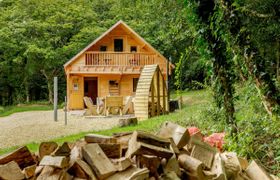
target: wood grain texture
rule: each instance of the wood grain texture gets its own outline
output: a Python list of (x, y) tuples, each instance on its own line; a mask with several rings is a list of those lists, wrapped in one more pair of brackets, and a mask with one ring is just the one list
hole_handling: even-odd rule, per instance
[(24, 146), (10, 153), (0, 156), (0, 165), (3, 164), (5, 164), (11, 161), (15, 161), (20, 167), (22, 169), (28, 166), (35, 164), (35, 161), (31, 153), (26, 146)]
[(90, 166), (92, 168), (99, 179), (104, 179), (113, 174), (116, 170), (115, 166), (113, 165), (99, 146), (98, 144), (94, 143), (92, 144), (88, 144), (83, 147), (82, 150), (83, 157), (85, 160)]

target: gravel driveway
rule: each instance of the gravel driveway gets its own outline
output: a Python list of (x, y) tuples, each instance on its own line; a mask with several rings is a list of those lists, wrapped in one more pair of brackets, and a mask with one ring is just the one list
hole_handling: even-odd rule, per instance
[(119, 116), (103, 117), (92, 117), (90, 118), (81, 116), (79, 112), (75, 115), (68, 113), (68, 124), (66, 127), (64, 124), (64, 113), (62, 110), (58, 110), (58, 122), (54, 122), (53, 117), (53, 111), (35, 111), (16, 113), (9, 116), (0, 118), (0, 149), (9, 147), (14, 146), (21, 145), (32, 142), (39, 142), (48, 140), (59, 137), (87, 131), (109, 129), (117, 125), (120, 117)]

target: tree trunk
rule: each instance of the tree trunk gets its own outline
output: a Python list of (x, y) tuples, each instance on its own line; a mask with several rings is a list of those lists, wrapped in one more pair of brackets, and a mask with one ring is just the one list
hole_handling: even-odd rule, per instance
[(276, 46), (276, 77), (279, 82), (280, 82), (280, 58), (279, 47), (280, 49), (279, 42), (279, 38), (276, 43), (277, 43)]
[(53, 104), (53, 90), (52, 81), (52, 77), (51, 77), (47, 74), (45, 70), (41, 70), (41, 71), (46, 79), (47, 83), (48, 91), (48, 102), (52, 104)]
[(49, 103), (53, 104), (53, 91), (52, 84), (51, 80), (48, 80), (47, 83), (48, 91), (48, 95)]
[(28, 81), (27, 78), (24, 78), (25, 94), (26, 98), (26, 103), (29, 103), (30, 101), (29, 87)]

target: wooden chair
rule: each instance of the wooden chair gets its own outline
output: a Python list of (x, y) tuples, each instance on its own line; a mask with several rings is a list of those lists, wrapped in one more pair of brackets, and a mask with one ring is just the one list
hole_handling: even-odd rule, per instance
[(127, 96), (126, 98), (125, 96), (124, 103), (123, 114), (127, 114), (129, 111), (129, 109), (133, 108), (133, 98), (135, 97), (131, 96)]
[(99, 114), (103, 114), (105, 107), (104, 98), (97, 97), (96, 99), (97, 109), (97, 113)]
[(98, 115), (97, 110), (97, 106), (93, 104), (93, 103), (90, 97), (85, 96), (83, 99), (85, 104), (87, 108), (86, 113), (85, 111), (85, 115)]
[(120, 114), (121, 115), (122, 115), (123, 109), (123, 97), (121, 96), (107, 96), (105, 99), (105, 115), (108, 116), (111, 109), (112, 108), (118, 108), (118, 110)]

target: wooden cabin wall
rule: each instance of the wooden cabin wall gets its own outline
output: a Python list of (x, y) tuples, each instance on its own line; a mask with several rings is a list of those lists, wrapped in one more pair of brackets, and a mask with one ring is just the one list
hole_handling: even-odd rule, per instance
[[(69, 76), (69, 80), (67, 82), (67, 88), (69, 89), (69, 93), (71, 94), (68, 95), (69, 101), (69, 109), (84, 109), (83, 96), (84, 98), (84, 78), (81, 76)], [(78, 85), (78, 89), (76, 89), (74, 88), (74, 84), (76, 84)]]
[(100, 50), (100, 46), (107, 46), (107, 51), (114, 51), (114, 39), (119, 39), (117, 38), (123, 39), (124, 47), (124, 52), (130, 52), (130, 47), (133, 46), (137, 46), (137, 52), (151, 52), (153, 51), (149, 50), (143, 46), (143, 43), (138, 40), (137, 42), (137, 38), (133, 36), (134, 35), (128, 33), (123, 29), (120, 27), (115, 28), (117, 29), (112, 30), (112, 32), (111, 32), (90, 48), (89, 49), (88, 51), (98, 51)]
[(135, 92), (133, 92), (133, 78), (138, 78), (141, 76), (139, 75), (123, 75), (120, 82), (120, 95), (123, 96), (130, 96), (135, 94)]

